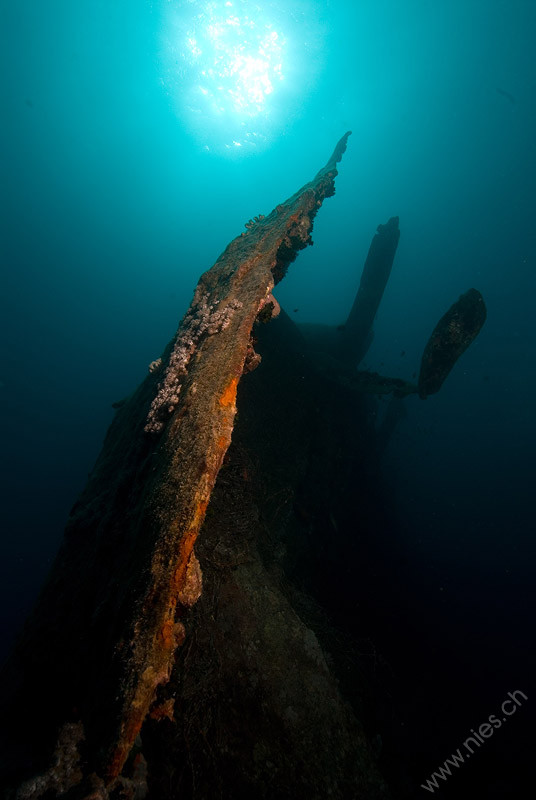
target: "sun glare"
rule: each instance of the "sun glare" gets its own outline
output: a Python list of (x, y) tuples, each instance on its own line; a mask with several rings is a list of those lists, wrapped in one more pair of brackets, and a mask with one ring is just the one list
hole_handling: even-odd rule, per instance
[(202, 67), (199, 72), (199, 88), (204, 97), (209, 98), (215, 110), (225, 113), (230, 110), (253, 117), (265, 110), (267, 97), (273, 93), (278, 81), (283, 80), (282, 55), (285, 43), (282, 35), (265, 23), (260, 25), (249, 18), (246, 13), (243, 17), (231, 16), (215, 21), (211, 13), (211, 23), (203, 25), (203, 14), (199, 31), (187, 37), (191, 62)]
[(269, 16), (273, 6), (269, 3), (262, 5), (246, 0), (200, 0), (194, 1), (171, 3), (172, 12), (167, 37), (167, 46), (172, 52), (177, 75), (181, 80), (181, 97), (196, 120), (198, 129), (217, 121), (227, 134), (227, 148), (251, 145), (263, 137), (263, 130), (272, 111), (274, 98), (285, 79), (284, 65), (287, 54), (287, 41), (282, 24)]
[(265, 147), (273, 137), (302, 106), (321, 64), (320, 45), (322, 37), (314, 6), (306, 0), (166, 0), (163, 20), (164, 58), (165, 70), (163, 82), (177, 108), (182, 123), (208, 151), (246, 153)]

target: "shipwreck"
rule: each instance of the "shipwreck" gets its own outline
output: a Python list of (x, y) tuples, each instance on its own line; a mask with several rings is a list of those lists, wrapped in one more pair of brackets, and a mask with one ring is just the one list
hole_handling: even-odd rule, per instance
[(7, 798), (233, 798), (389, 798), (389, 791), (378, 764), (378, 749), (367, 721), (370, 692), (361, 656), (339, 646), (332, 620), (337, 614), (350, 639), (349, 620), (356, 618), (343, 593), (362, 570), (362, 541), (384, 511), (379, 480), (372, 467), (380, 457), (382, 440), (400, 416), (387, 414), (383, 432), (376, 431), (369, 411), (378, 394), (392, 394), (394, 406), (413, 393), (425, 398), (436, 391), (485, 322), (485, 302), (474, 288), (463, 294), (440, 321), (425, 348), (417, 384), (359, 370), (394, 259), (400, 234), (397, 216), (377, 228), (347, 322), (336, 329), (295, 325), (280, 307), (272, 292), (300, 251), (311, 243), (312, 224), (324, 200), (334, 194), (338, 164), (346, 151), (348, 132), (315, 178), (270, 213), (251, 220), (201, 279), (178, 331), (135, 392), (120, 403), (87, 484), (71, 511), (62, 545), (35, 608), (3, 670), (0, 694), (0, 784)]

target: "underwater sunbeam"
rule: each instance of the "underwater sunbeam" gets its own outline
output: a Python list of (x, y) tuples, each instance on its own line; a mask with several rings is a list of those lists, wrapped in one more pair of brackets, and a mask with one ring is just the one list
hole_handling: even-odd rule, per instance
[(234, 150), (238, 148), (249, 150), (267, 141), (281, 115), (279, 111), (289, 94), (288, 80), (289, 70), (296, 74), (296, 66), (291, 64), (290, 52), (292, 43), (292, 61), (296, 60), (299, 37), (293, 42), (293, 29), (300, 30), (308, 17), (299, 3), (291, 14), (274, 3), (259, 4), (244, 0), (190, 0), (186, 2), (169, 2), (165, 19), (165, 61), (167, 65), (165, 83), (178, 107), (182, 122), (193, 130), (207, 150)]

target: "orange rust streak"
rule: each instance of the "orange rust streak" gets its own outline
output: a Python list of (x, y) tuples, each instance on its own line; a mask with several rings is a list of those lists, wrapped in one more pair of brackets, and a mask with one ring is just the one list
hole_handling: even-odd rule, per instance
[[(178, 563), (173, 575), (171, 587), (170, 610), (164, 619), (154, 642), (152, 664), (169, 660), (178, 643), (174, 634), (174, 612), (176, 604), (176, 593), (183, 584), (189, 558), (205, 515), (208, 504), (208, 499), (202, 498), (196, 503), (191, 524), (180, 545)], [(136, 709), (132, 708), (127, 718), (127, 724), (123, 734), (115, 750), (108, 769), (108, 779), (111, 780), (119, 774), (135, 739), (140, 730), (154, 696), (155, 685), (149, 694), (144, 687), (136, 694), (143, 700)]]
[[(174, 634), (175, 609), (177, 601), (176, 596), (184, 583), (188, 562), (207, 510), (211, 491), (206, 489), (198, 492), (190, 524), (180, 539), (178, 556), (171, 580), (168, 610), (153, 642), (153, 652), (151, 662), (161, 664), (170, 658), (178, 643)], [(149, 708), (150, 703), (154, 698), (148, 694), (145, 688), (141, 688), (139, 694), (144, 698), (139, 708), (131, 711), (126, 729), (115, 753), (110, 767), (109, 776), (114, 778), (119, 772)], [(238, 377), (233, 377), (219, 398), (219, 404), (232, 419), (237, 393)], [(230, 443), (230, 436), (220, 435), (215, 443), (219, 455), (222, 459)], [(153, 695), (156, 687), (151, 690)]]
[(204, 519), (208, 505), (209, 499), (198, 500), (196, 505), (191, 523), (187, 531), (182, 538), (179, 547), (179, 554), (176, 567), (173, 575), (172, 588), (173, 594), (176, 595), (183, 585), (189, 559), (195, 543), (198, 534)]
[(174, 619), (167, 619), (164, 623), (160, 632), (162, 637), (165, 649), (171, 649), (174, 645), (174, 639), (173, 635), (174, 625)]
[(122, 737), (119, 741), (114, 751), (106, 772), (108, 782), (114, 780), (120, 773), (122, 769), (134, 742), (141, 729), (145, 717), (145, 713), (142, 714), (138, 713), (130, 721)]
[(237, 387), (238, 383), (238, 378), (233, 377), (230, 382), (219, 399), (220, 404), (224, 407), (234, 405), (236, 400)]

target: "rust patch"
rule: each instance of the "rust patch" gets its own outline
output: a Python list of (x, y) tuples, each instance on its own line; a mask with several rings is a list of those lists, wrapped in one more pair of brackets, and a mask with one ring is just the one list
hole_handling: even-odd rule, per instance
[(171, 650), (174, 646), (175, 642), (174, 637), (174, 623), (173, 619), (167, 619), (164, 623), (160, 632), (160, 635), (163, 641), (164, 649)]
[(160, 721), (167, 718), (173, 722), (174, 714), (174, 698), (169, 698), (169, 699), (160, 704), (153, 707), (149, 713), (150, 718), (157, 721)]
[[(187, 568), (221, 464), (231, 440), (238, 385), (259, 306), (309, 240), (315, 213), (325, 198), (333, 195), (336, 166), (346, 148), (347, 134), (340, 141), (325, 168), (283, 205), (285, 213), (269, 215), (231, 243), (212, 267), (201, 276), (188, 314), (162, 357), (160, 369), (150, 373), (137, 391), (121, 407), (109, 430), (98, 461), (68, 523), (65, 541), (25, 639), (21, 659), (29, 667), (19, 690), (10, 694), (6, 708), (6, 727), (22, 730), (18, 722), (24, 714), (31, 719), (37, 698), (50, 697), (40, 740), (31, 743), (36, 753), (62, 724), (61, 710), (72, 705), (72, 695), (80, 695), (88, 718), (81, 721), (88, 733), (84, 749), (86, 775), (94, 772), (112, 782), (119, 774), (155, 698), (156, 688), (169, 678), (172, 657), (183, 636), (174, 619), (178, 597), (184, 589), (189, 602), (199, 589), (200, 577), (194, 570), (187, 587)], [(160, 393), (159, 371), (170, 368), (170, 355), (174, 353), (173, 381), (164, 384), (165, 420), (157, 414), (150, 429), (159, 436), (147, 444), (147, 401)], [(43, 621), (52, 619), (61, 632), (55, 650), (48, 655), (43, 646)], [(28, 756), (26, 731), (10, 746)], [(81, 594), (89, 599), (73, 612), (73, 599)], [(110, 716), (110, 699), (119, 706)], [(129, 587), (128, 603), (124, 603), (124, 590)], [(33, 658), (33, 648), (39, 649), (39, 658)]]
[(225, 407), (234, 406), (236, 399), (237, 388), (238, 382), (238, 378), (234, 377), (227, 386), (222, 394), (219, 399), (220, 404)]

